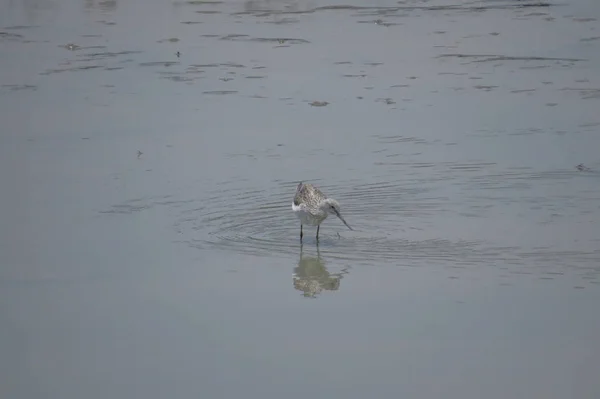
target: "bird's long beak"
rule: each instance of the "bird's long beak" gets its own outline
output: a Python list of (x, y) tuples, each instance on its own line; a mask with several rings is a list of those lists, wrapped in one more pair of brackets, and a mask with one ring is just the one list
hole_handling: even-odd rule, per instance
[(348, 224), (342, 216), (336, 209), (335, 212), (338, 218), (351, 230), (353, 230)]

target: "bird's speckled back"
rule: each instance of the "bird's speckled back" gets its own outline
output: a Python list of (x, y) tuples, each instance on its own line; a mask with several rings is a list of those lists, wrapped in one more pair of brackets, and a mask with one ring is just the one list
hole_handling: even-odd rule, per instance
[(310, 184), (305, 184), (300, 182), (297, 187), (296, 193), (294, 197), (294, 205), (298, 206), (303, 204), (313, 212), (317, 211), (322, 200), (327, 198), (319, 189)]

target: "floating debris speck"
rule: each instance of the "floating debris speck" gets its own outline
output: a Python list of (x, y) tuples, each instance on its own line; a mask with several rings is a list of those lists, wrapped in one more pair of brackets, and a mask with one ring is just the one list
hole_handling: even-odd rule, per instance
[(63, 47), (71, 51), (74, 51), (80, 49), (80, 46), (77, 45), (72, 43), (70, 43), (63, 46)]
[(591, 171), (591, 169), (583, 164), (581, 163), (576, 166), (576, 169), (580, 171)]

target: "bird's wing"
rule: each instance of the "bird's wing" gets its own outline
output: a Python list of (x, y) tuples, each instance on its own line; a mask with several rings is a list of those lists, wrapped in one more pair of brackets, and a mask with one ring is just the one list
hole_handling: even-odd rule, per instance
[(295, 196), (294, 197), (294, 204), (298, 206), (302, 203), (310, 203), (315, 202), (317, 204), (322, 200), (327, 198), (320, 190), (311, 184), (305, 184), (302, 182), (298, 184)]
[(323, 192), (316, 187), (314, 186), (312, 186), (312, 188), (316, 194), (316, 197), (320, 199), (326, 199), (327, 197)]

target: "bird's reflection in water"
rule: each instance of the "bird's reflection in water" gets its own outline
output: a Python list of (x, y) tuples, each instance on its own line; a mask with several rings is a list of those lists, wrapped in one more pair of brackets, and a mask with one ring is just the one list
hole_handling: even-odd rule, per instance
[(317, 245), (317, 257), (305, 256), (301, 245), (300, 258), (298, 265), (294, 269), (293, 280), (294, 288), (303, 292), (304, 297), (316, 298), (323, 290), (332, 291), (337, 291), (340, 286), (340, 281), (347, 272), (345, 268), (340, 273), (329, 273), (321, 256)]

